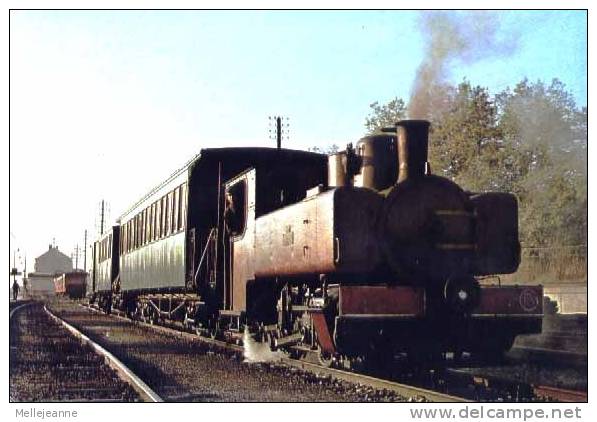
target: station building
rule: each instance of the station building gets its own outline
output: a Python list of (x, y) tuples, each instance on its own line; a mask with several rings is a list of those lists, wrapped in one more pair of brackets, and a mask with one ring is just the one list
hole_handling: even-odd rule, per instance
[(49, 249), (44, 253), (35, 259), (35, 271), (28, 274), (27, 282), (29, 294), (33, 296), (53, 296), (55, 293), (54, 282), (54, 278), (62, 274), (73, 271), (73, 264), (71, 258), (58, 250), (57, 246), (49, 245)]

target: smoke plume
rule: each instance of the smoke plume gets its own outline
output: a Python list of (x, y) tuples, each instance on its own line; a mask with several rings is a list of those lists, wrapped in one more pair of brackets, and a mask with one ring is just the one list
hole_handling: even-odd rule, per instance
[(419, 27), (425, 39), (425, 46), (424, 59), (418, 68), (409, 103), (409, 114), (410, 118), (420, 119), (429, 118), (435, 92), (441, 87), (449, 73), (449, 66), (455, 64), (471, 64), (485, 58), (499, 56), (505, 56), (513, 52), (517, 44), (516, 37), (510, 34), (506, 37), (499, 33), (500, 21), (494, 13), (485, 11), (471, 11), (469, 12), (428, 12), (421, 14), (419, 21)]

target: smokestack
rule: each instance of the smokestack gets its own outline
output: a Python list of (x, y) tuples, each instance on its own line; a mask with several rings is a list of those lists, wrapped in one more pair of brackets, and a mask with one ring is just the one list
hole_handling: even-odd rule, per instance
[(403, 120), (396, 123), (398, 146), (398, 161), (399, 165), (398, 176), (398, 183), (408, 179), (417, 179), (422, 177), (426, 174), (428, 150), (428, 137), (430, 122), (425, 120)]

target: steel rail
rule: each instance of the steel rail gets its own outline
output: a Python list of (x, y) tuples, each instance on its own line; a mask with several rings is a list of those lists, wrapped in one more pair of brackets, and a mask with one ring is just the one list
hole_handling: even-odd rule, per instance
[(361, 374), (349, 372), (334, 368), (330, 368), (315, 364), (296, 360), (288, 358), (282, 358), (282, 362), (288, 365), (311, 372), (316, 374), (329, 375), (340, 380), (369, 386), (378, 389), (385, 389), (395, 392), (400, 395), (408, 397), (421, 397), (433, 402), (448, 403), (462, 403), (470, 401), (463, 398), (405, 384), (398, 383)]
[(116, 357), (107, 350), (92, 340), (76, 328), (54, 314), (44, 305), (45, 312), (53, 319), (63, 325), (66, 329), (83, 342), (91, 346), (97, 353), (105, 358), (109, 366), (114, 369), (120, 378), (125, 382), (131, 385), (140, 395), (145, 401), (156, 402), (163, 402), (163, 399)]
[(16, 312), (17, 311), (23, 308), (31, 305), (37, 302), (29, 302), (20, 305), (12, 309), (9, 313), (9, 320), (12, 319), (13, 316)]
[(563, 402), (588, 402), (588, 393), (585, 391), (566, 389), (540, 385), (534, 385), (533, 389), (536, 395), (546, 397), (557, 400)]
[[(289, 358), (280, 358), (277, 362), (316, 374), (332, 376), (337, 379), (378, 389), (385, 389), (391, 391), (408, 398), (423, 398), (432, 402), (453, 403), (469, 402), (469, 400), (459, 397), (441, 393), (405, 384), (398, 383), (360, 374), (322, 366)], [(156, 331), (171, 335), (174, 335), (195, 341), (201, 341), (225, 349), (240, 353), (244, 352), (243, 346), (205, 337), (201, 337), (190, 333), (163, 326), (155, 325), (136, 320), (132, 320), (115, 314), (111, 314), (112, 317), (147, 327)], [(82, 305), (79, 305), (95, 312), (102, 313), (99, 310)]]

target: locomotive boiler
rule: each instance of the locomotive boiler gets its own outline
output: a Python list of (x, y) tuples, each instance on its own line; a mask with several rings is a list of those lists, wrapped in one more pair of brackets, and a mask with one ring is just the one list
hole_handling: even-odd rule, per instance
[(202, 335), (237, 337), (246, 329), (273, 348), (291, 348), (295, 352), (317, 350), (322, 362), (355, 357), (391, 359), (398, 352), (422, 359), (449, 351), (496, 355), (510, 348), (517, 334), (541, 332), (542, 292), (541, 286), (504, 286), (486, 283), (490, 276), (515, 272), (519, 264), (517, 199), (509, 193), (469, 193), (450, 180), (431, 173), (427, 159), (429, 122), (408, 120), (364, 138), (352, 147), (327, 157), (319, 154), (281, 149), (254, 148), (208, 149), (121, 215), (115, 254), (119, 256), (118, 276), (113, 278), (111, 294), (115, 304), (133, 317), (157, 321), (176, 318)]

